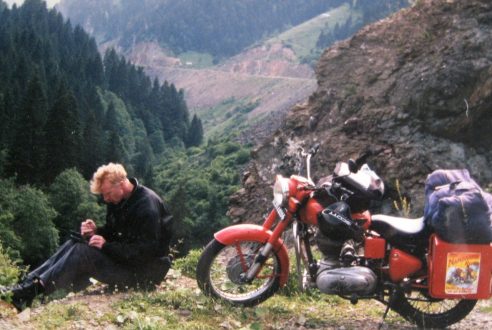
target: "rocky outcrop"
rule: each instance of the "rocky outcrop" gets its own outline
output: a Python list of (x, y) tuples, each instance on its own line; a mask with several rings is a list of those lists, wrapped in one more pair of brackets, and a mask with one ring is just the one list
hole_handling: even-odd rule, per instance
[(492, 141), (492, 3), (488, 0), (420, 0), (412, 7), (364, 28), (353, 37), (328, 48), (321, 57), (316, 70), (318, 86), (305, 105), (293, 108), (279, 130), (253, 153), (253, 158), (248, 171), (248, 184), (233, 198), (230, 214), (235, 216), (233, 221), (259, 221), (270, 206), (271, 188), (275, 173), (290, 175), (296, 172), (296, 152), (298, 146), (308, 146), (316, 141), (322, 144), (320, 150), (313, 162), (313, 174), (317, 178), (331, 173), (337, 161), (353, 157), (370, 148), (378, 154), (368, 162), (385, 180), (390, 189), (397, 179), (403, 191), (411, 199), (412, 213), (420, 215), (423, 208), (423, 190), (426, 176), (436, 168), (468, 168), (473, 176), (484, 186), (492, 181), (490, 145)]

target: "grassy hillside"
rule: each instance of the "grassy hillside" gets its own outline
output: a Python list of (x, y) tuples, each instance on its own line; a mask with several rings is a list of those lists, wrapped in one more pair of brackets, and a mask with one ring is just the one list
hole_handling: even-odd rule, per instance
[[(108, 293), (103, 286), (97, 284), (84, 293), (73, 294), (61, 299), (55, 299), (46, 304), (41, 305), (37, 301), (34, 308), (17, 315), (4, 305), (0, 305), (0, 329), (144, 329), (148, 330), (167, 329), (245, 329), (257, 330), (267, 329), (377, 329), (384, 313), (384, 305), (370, 300), (360, 302), (356, 305), (335, 296), (324, 295), (315, 290), (309, 293), (299, 293), (293, 280), (276, 295), (254, 308), (234, 307), (211, 299), (203, 295), (192, 278), (199, 251), (195, 251), (185, 259), (178, 259), (174, 269), (170, 271), (165, 282), (155, 291), (150, 293), (134, 292), (120, 292)], [(473, 312), (463, 321), (451, 327), (451, 329), (488, 329), (487, 324), (492, 314), (492, 300), (480, 302)], [(412, 329), (415, 328), (394, 312), (390, 312), (382, 329)]]
[(350, 17), (354, 23), (362, 16), (357, 11), (353, 11), (347, 3), (346, 3), (341, 6), (322, 14), (288, 30), (269, 40), (265, 43), (282, 43), (287, 47), (291, 47), (300, 60), (305, 59), (313, 55), (316, 51), (316, 44), (319, 36), (322, 31), (333, 30), (337, 24), (344, 24)]

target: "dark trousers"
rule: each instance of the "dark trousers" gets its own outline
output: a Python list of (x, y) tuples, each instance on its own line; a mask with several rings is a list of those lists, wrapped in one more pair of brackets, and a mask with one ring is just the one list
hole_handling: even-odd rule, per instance
[(86, 244), (68, 240), (56, 252), (56, 253), (40, 266), (28, 274), (28, 279), (40, 278), (42, 282), (47, 295), (58, 289), (64, 289), (74, 291), (80, 291), (90, 285), (89, 278), (93, 278), (101, 282), (123, 288), (132, 287), (151, 288), (152, 286), (161, 282), (166, 274), (170, 266), (170, 261), (165, 259), (156, 259), (156, 262), (140, 269), (133, 269), (117, 263), (98, 249), (90, 246)]

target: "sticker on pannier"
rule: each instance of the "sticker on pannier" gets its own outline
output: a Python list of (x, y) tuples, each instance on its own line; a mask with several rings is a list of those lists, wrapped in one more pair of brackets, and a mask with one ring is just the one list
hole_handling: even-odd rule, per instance
[(447, 255), (446, 282), (445, 287), (445, 294), (476, 294), (478, 291), (478, 282), (480, 270), (481, 253), (455, 252), (449, 252)]

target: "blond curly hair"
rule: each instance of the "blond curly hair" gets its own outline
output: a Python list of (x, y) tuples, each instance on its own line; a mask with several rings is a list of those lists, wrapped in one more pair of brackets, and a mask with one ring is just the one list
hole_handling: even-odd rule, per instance
[(101, 186), (106, 179), (113, 184), (119, 183), (127, 178), (127, 173), (123, 165), (116, 163), (110, 163), (105, 165), (100, 166), (93, 175), (93, 176), (90, 182), (90, 189), (92, 193), (97, 194), (101, 194)]

